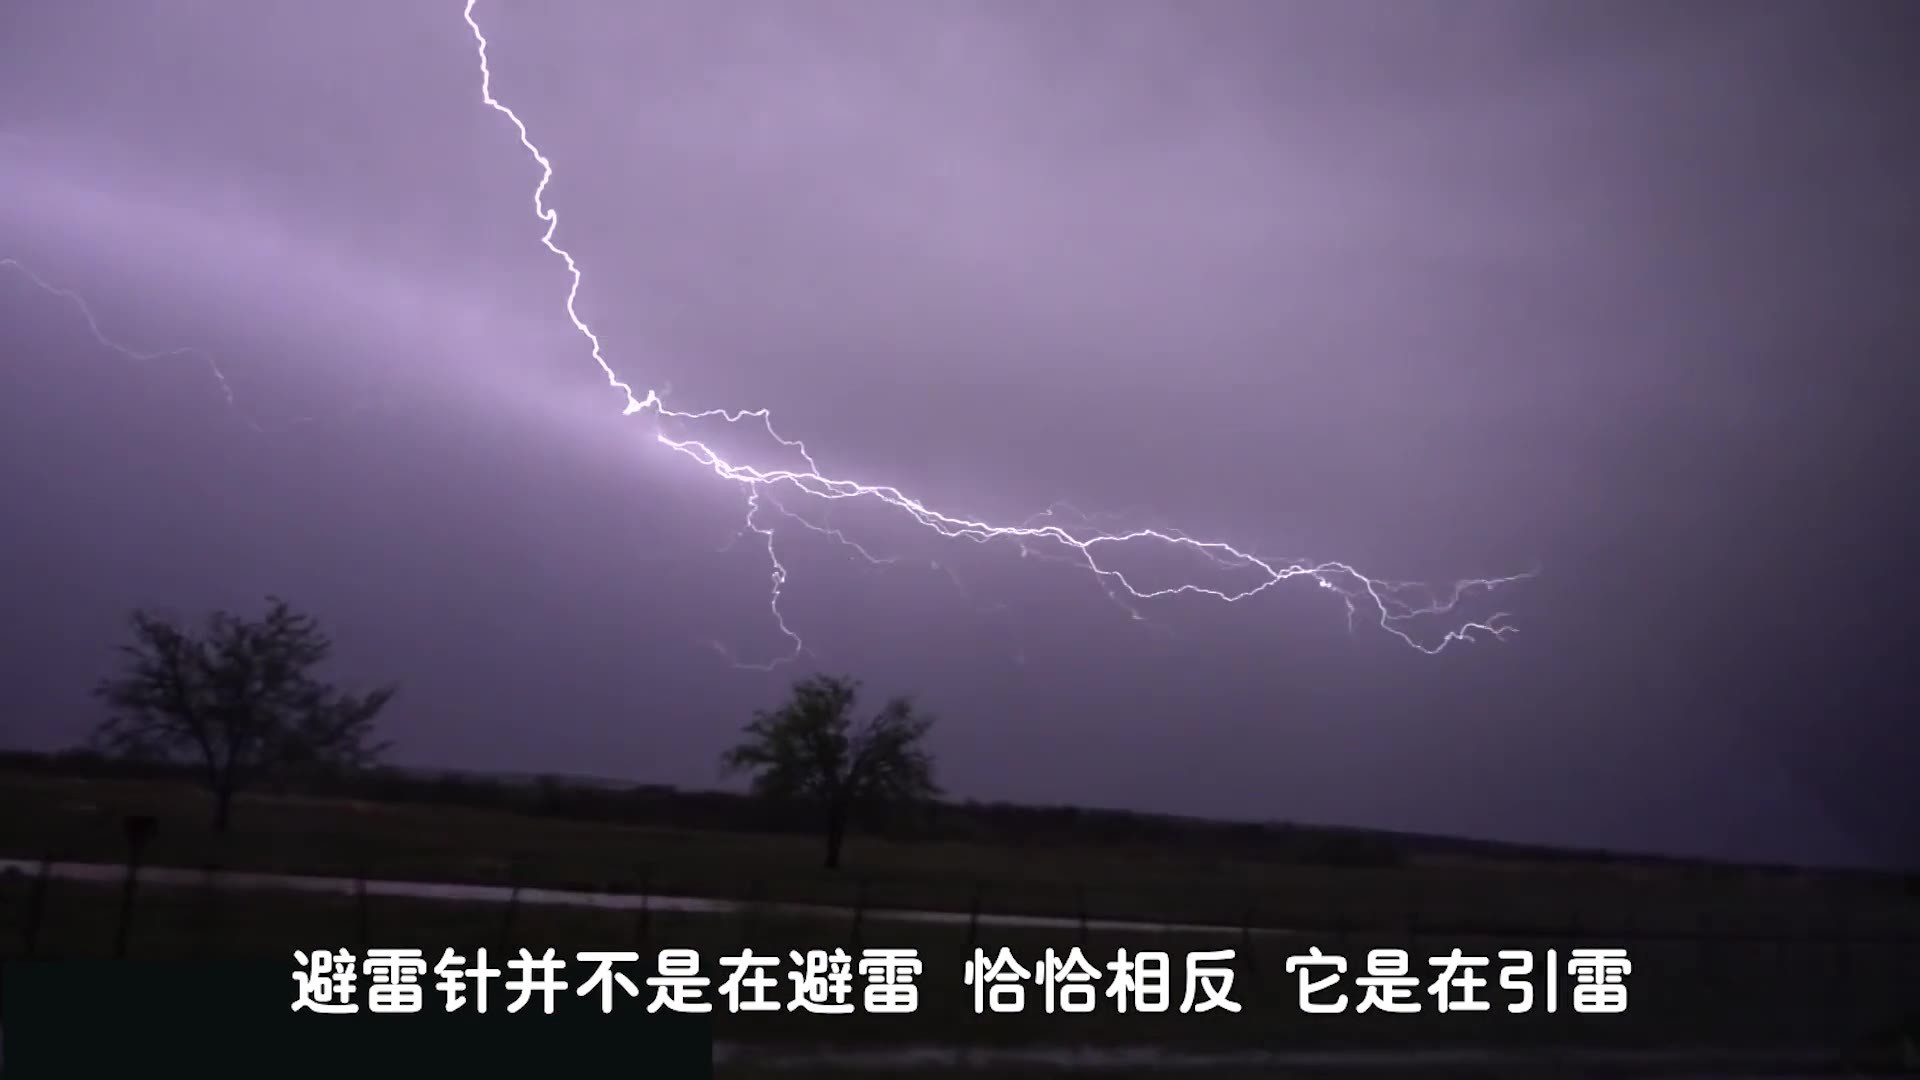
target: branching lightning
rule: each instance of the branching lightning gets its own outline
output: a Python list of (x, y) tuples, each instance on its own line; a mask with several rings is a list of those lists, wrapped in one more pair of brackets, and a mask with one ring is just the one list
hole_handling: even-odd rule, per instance
[[(650, 412), (658, 419), (688, 422), (717, 419), (731, 426), (750, 422), (793, 455), (795, 464), (784, 467), (733, 462), (698, 439), (672, 437), (656, 425), (655, 441), (743, 489), (748, 507), (741, 536), (750, 531), (763, 539), (771, 565), (769, 607), (776, 626), (792, 648), (764, 664), (741, 665), (767, 670), (798, 658), (808, 647), (787, 621), (780, 602), (789, 574), (779, 555), (774, 528), (765, 521), (769, 511), (840, 542), (871, 563), (885, 562), (837, 529), (814, 524), (783, 506), (774, 495), (783, 486), (820, 500), (871, 500), (892, 508), (943, 537), (977, 542), (1012, 541), (1024, 555), (1044, 553), (1067, 559), (1095, 576), (1134, 618), (1142, 617), (1129, 602), (1191, 594), (1230, 603), (1248, 600), (1281, 583), (1302, 577), (1343, 598), (1350, 627), (1362, 613), (1407, 645), (1429, 655), (1484, 635), (1498, 640), (1517, 631), (1503, 611), (1478, 620), (1457, 621), (1434, 642), (1414, 637), (1414, 621), (1450, 615), (1465, 597), (1533, 577), (1534, 572), (1495, 578), (1462, 579), (1445, 588), (1372, 578), (1343, 561), (1267, 560), (1224, 542), (1198, 540), (1176, 530), (1144, 528), (1109, 533), (1088, 527), (1075, 529), (1054, 522), (1058, 505), (1019, 524), (999, 525), (944, 513), (891, 486), (825, 475), (801, 440), (785, 438), (774, 428), (769, 408), (683, 412), (668, 408), (658, 391), (637, 392), (605, 358), (602, 342), (576, 308), (583, 274), (573, 254), (555, 242), (559, 214), (544, 199), (555, 170), (549, 157), (535, 144), (523, 119), (494, 95), (487, 39), (473, 12), (478, 0), (465, 0), (464, 17), (474, 37), (479, 64), (481, 101), (507, 119), (542, 173), (531, 194), (535, 216), (546, 225), (539, 242), (564, 263), (570, 279), (564, 309), (611, 387), (623, 394), (625, 415)], [(1150, 544), (1198, 555), (1219, 568), (1257, 572), (1257, 583), (1238, 589), (1222, 589), (1192, 581), (1156, 588), (1143, 587), (1100, 557), (1127, 544)]]
[[(204, 365), (213, 378), (230, 413), (251, 430), (261, 434), (270, 434), (273, 429), (243, 407), (232, 382), (216, 358), (204, 350), (191, 346), (152, 350), (139, 350), (122, 342), (106, 333), (89, 302), (77, 291), (54, 284), (36, 270), (14, 257), (0, 257), (0, 268), (12, 269), (41, 291), (67, 302), (80, 314), (92, 338), (102, 347), (135, 362), (144, 363), (181, 359), (196, 359)], [(302, 415), (289, 418), (281, 425), (287, 428), (314, 423), (316, 418)], [(373, 406), (367, 403), (359, 403), (348, 412), (358, 412)]]
[(81, 315), (91, 335), (99, 345), (137, 362), (155, 362), (178, 358), (198, 358), (203, 362), (219, 387), (228, 405), (234, 406), (236, 399), (231, 382), (213, 356), (193, 347), (173, 348), (156, 351), (141, 351), (118, 341), (106, 333), (88, 302), (76, 291), (55, 285), (29, 266), (14, 258), (0, 258), (0, 266), (14, 270), (42, 291), (69, 302)]

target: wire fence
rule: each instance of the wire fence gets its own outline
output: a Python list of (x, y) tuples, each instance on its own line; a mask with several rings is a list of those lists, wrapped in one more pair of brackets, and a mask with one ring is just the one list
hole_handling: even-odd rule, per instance
[[(1571, 1041), (1604, 1045), (1854, 1045), (1884, 1038), (1920, 1014), (1920, 941), (1910, 898), (1840, 904), (1812, 897), (1801, 907), (1674, 909), (1669, 905), (1553, 912), (1538, 893), (1477, 912), (1380, 903), (1317, 905), (1302, 897), (1217, 897), (1216, 910), (1237, 907), (1237, 917), (1205, 922), (1142, 919), (1152, 897), (1075, 885), (1059, 887), (1053, 904), (995, 905), (996, 894), (1034, 897), (1005, 883), (981, 882), (942, 908), (900, 906), (901, 883), (881, 876), (851, 876), (838, 883), (844, 901), (830, 904), (815, 879), (758, 878), (732, 898), (682, 895), (649, 884), (665, 875), (637, 867), (623, 887), (567, 890), (534, 879), (499, 882), (396, 881), (365, 875), (300, 878), (210, 865), (194, 869), (41, 861), (11, 863), (0, 879), (0, 927), (12, 926), (0, 954), (28, 958), (290, 957), (292, 949), (413, 947), (427, 951), (490, 949), (498, 956), (576, 950), (691, 948), (708, 960), (749, 950), (781, 956), (812, 950), (917, 949), (929, 972), (930, 1009), (947, 1032), (978, 1021), (980, 1012), (960, 976), (968, 959), (1006, 949), (1030, 967), (1048, 950), (1081, 949), (1097, 969), (1117, 952), (1231, 950), (1241, 1015), (1204, 1026), (1209, 1039), (1255, 1044), (1396, 1040)], [(1424, 1018), (1359, 1016), (1360, 984), (1377, 950), (1404, 950), (1421, 994), (1430, 994), (1430, 961), (1455, 951), (1492, 960), (1479, 998), (1495, 1002), (1486, 1016), (1438, 1019), (1428, 995)], [(1561, 1009), (1545, 1013), (1540, 982), (1528, 980), (1531, 1011), (1517, 1016), (1497, 957), (1524, 953), (1559, 979), (1573, 948), (1620, 948), (1630, 961), (1631, 1016), (1601, 1021), (1567, 1006), (1574, 980), (1560, 979)], [(1349, 995), (1349, 1013), (1302, 1024), (1304, 975), (1293, 961), (1313, 951), (1346, 959), (1345, 982), (1320, 996)], [(1202, 1025), (1135, 1016), (1099, 1035), (1190, 1042)], [(1058, 1038), (1057, 1027), (998, 1017), (991, 1038)], [(820, 1033), (776, 1018), (770, 1029), (794, 1037)], [(1499, 917), (1501, 911), (1531, 911), (1531, 918)], [(841, 1026), (842, 1036), (878, 1030)]]

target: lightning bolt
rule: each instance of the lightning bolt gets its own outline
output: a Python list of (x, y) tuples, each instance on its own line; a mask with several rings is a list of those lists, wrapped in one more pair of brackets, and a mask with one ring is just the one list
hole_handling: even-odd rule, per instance
[(193, 347), (174, 348), (157, 351), (142, 351), (120, 342), (107, 334), (86, 299), (78, 292), (53, 284), (32, 268), (12, 257), (0, 258), (0, 265), (15, 271), (41, 290), (70, 303), (81, 315), (91, 335), (100, 346), (137, 362), (155, 362), (178, 358), (198, 358), (206, 365), (230, 408), (237, 402), (231, 382), (213, 356)]
[[(1349, 625), (1362, 614), (1412, 648), (1434, 656), (1454, 644), (1516, 633), (1505, 612), (1452, 625), (1434, 642), (1415, 638), (1412, 624), (1419, 619), (1450, 615), (1465, 597), (1531, 578), (1539, 571), (1494, 578), (1462, 579), (1447, 589), (1372, 578), (1344, 562), (1264, 559), (1225, 542), (1200, 540), (1173, 529), (1141, 528), (1116, 532), (1071, 528), (1051, 521), (1052, 510), (1018, 524), (993, 524), (939, 511), (893, 486), (824, 475), (805, 445), (776, 431), (768, 408), (687, 412), (668, 408), (659, 391), (637, 392), (605, 358), (602, 342), (576, 308), (583, 275), (574, 255), (555, 242), (559, 214), (544, 199), (555, 170), (550, 159), (535, 143), (523, 118), (494, 95), (488, 40), (473, 13), (478, 0), (465, 0), (464, 16), (477, 48), (482, 102), (509, 121), (542, 173), (531, 194), (535, 217), (546, 224), (539, 242), (565, 265), (569, 278), (564, 310), (611, 387), (624, 396), (624, 416), (651, 412), (656, 418), (655, 442), (743, 489), (748, 506), (742, 537), (749, 530), (763, 539), (771, 565), (769, 607), (778, 630), (792, 644), (788, 653), (749, 667), (768, 670), (798, 658), (808, 648), (781, 611), (782, 590), (789, 576), (763, 513), (766, 508), (841, 541), (870, 562), (881, 562), (837, 530), (811, 525), (771, 498), (782, 485), (822, 501), (866, 500), (884, 504), (944, 538), (977, 542), (1013, 541), (1025, 555), (1044, 548), (1095, 575), (1137, 619), (1141, 616), (1127, 603), (1190, 594), (1229, 603), (1245, 601), (1294, 578), (1308, 579), (1344, 598)], [(1145, 544), (1196, 555), (1222, 570), (1254, 571), (1259, 581), (1242, 589), (1223, 589), (1192, 581), (1156, 588), (1144, 587), (1101, 557), (1131, 544)], [(792, 459), (785, 466), (744, 464), (729, 460), (701, 440), (671, 437), (658, 421), (692, 423), (709, 420), (757, 426)], [(724, 646), (715, 645), (723, 655), (740, 664)]]
[[(31, 267), (13, 257), (0, 257), (0, 266), (14, 271), (40, 290), (69, 303), (80, 315), (95, 342), (106, 349), (138, 363), (160, 362), (175, 359), (197, 359), (203, 363), (215, 382), (230, 413), (255, 432), (267, 435), (275, 431), (243, 407), (231, 381), (216, 358), (204, 350), (189, 346), (150, 351), (134, 348), (109, 335), (85, 297), (75, 290), (54, 284)], [(283, 429), (317, 422), (315, 417), (302, 415), (286, 419)], [(347, 413), (356, 413), (375, 407), (369, 402), (360, 402), (349, 408)]]

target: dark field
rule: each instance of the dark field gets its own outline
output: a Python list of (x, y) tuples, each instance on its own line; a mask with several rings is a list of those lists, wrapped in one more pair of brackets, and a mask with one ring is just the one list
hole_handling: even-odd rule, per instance
[[(635, 983), (650, 972), (653, 949), (699, 949), (719, 1039), (761, 1045), (1152, 1045), (1209, 1049), (1414, 1046), (1853, 1047), (1873, 1045), (1920, 997), (1920, 913), (1899, 890), (1810, 877), (1717, 876), (1691, 870), (1450, 862), (1389, 868), (1291, 866), (1102, 847), (1017, 850), (986, 845), (893, 843), (856, 836), (841, 873), (817, 870), (818, 846), (808, 837), (681, 831), (577, 823), (469, 809), (280, 798), (245, 799), (228, 836), (209, 833), (203, 796), (169, 783), (12, 776), (0, 783), (0, 856), (108, 862), (125, 860), (124, 814), (153, 813), (159, 827), (143, 861), (154, 866), (247, 868), (396, 880), (496, 882), (618, 891), (842, 904), (850, 909), (827, 918), (795, 918), (750, 905), (729, 914), (611, 911), (550, 905), (141, 887), (124, 925), (127, 957), (284, 957), (291, 977), (294, 948), (421, 947), (431, 962), (449, 945), (469, 956), (482, 945), (504, 969), (503, 951), (636, 949)], [(1495, 964), (1478, 996), (1495, 1003), (1489, 1014), (1438, 1013), (1424, 992), (1419, 1015), (1303, 1015), (1285, 960), (1314, 946), (1352, 962), (1340, 988), (1357, 1004), (1365, 949), (1408, 948), (1423, 988), (1433, 978), (1425, 958), (1459, 948), (1471, 955), (1582, 946), (1625, 947), (1632, 962), (1629, 1011), (1611, 1016), (1571, 1012), (1571, 980), (1562, 981), (1560, 1013), (1507, 1014)], [(1235, 948), (1234, 1014), (1119, 1014), (1104, 996), (1093, 1015), (1044, 1014), (1032, 983), (1025, 1013), (976, 1015), (962, 968), (974, 949), (1008, 947), (1031, 968), (1046, 950), (1079, 946), (1098, 967), (1122, 949), (1171, 952), (1178, 1008), (1183, 954), (1196, 949)], [(911, 1015), (726, 1014), (715, 957), (749, 948), (783, 957), (770, 998), (788, 999), (788, 949), (918, 948), (920, 1009)], [(119, 886), (0, 875), (0, 955), (111, 956), (123, 927)], [(888, 920), (875, 906), (963, 911), (982, 910), (1219, 923), (1218, 933), (914, 924)], [(644, 985), (614, 1008), (643, 1010), (653, 993)], [(1298, 935), (1246, 933), (1245, 919)], [(598, 1008), (568, 991), (558, 1008)], [(492, 1011), (514, 998), (494, 984)], [(586, 971), (569, 968), (561, 977), (575, 986)]]
[(1320, 866), (1192, 853), (1181, 845), (928, 843), (854, 836), (840, 872), (820, 870), (820, 842), (811, 835), (658, 828), (576, 821), (454, 806), (269, 796), (241, 797), (230, 834), (209, 831), (207, 796), (187, 784), (141, 780), (106, 780), (0, 772), (0, 856), (112, 862), (126, 858), (123, 817), (134, 812), (155, 815), (159, 827), (143, 860), (152, 865), (262, 870), (406, 880), (497, 883), (851, 905), (863, 894), (868, 906), (987, 911), (1344, 931), (1418, 927), (1533, 930), (1556, 937), (1583, 934), (1816, 934), (1875, 938), (1911, 934), (1920, 923), (1920, 905), (1894, 887), (1806, 876), (1724, 874), (1703, 868), (1419, 858), (1400, 866)]

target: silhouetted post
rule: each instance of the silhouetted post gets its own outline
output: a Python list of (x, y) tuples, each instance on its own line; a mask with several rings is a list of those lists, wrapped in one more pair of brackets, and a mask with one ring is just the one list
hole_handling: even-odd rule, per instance
[(643, 867), (639, 875), (641, 902), (636, 929), (636, 944), (643, 950), (650, 938), (651, 926), (650, 899), (651, 888), (650, 883), (650, 868)]
[(978, 939), (979, 920), (984, 886), (977, 883), (970, 902), (967, 937), (967, 950), (970, 955), (977, 947)]
[(517, 859), (509, 867), (509, 880), (510, 890), (499, 934), (499, 943), (501, 951), (505, 953), (509, 951), (519, 903), (521, 869)]
[(30, 959), (36, 956), (38, 939), (45, 907), (45, 901), (54, 860), (50, 853), (42, 859), (29, 894), (24, 931), (24, 956)]
[(198, 914), (197, 938), (202, 955), (212, 954), (216, 927), (220, 924), (217, 911), (218, 891), (217, 883), (218, 865), (215, 861), (203, 864), (203, 877)]
[(357, 922), (357, 936), (361, 949), (365, 950), (370, 945), (370, 921), (369, 900), (365, 868), (364, 863), (356, 876), (355, 883), (356, 914)]
[(1246, 965), (1249, 975), (1249, 981), (1257, 990), (1259, 986), (1259, 966), (1251, 931), (1256, 911), (1251, 905), (1243, 912), (1240, 940), (1241, 949), (1246, 959)]
[(1352, 922), (1350, 913), (1335, 901), (1333, 890), (1329, 887), (1322, 897), (1327, 903), (1327, 912), (1322, 924), (1330, 934), (1334, 951), (1340, 955), (1344, 955), (1349, 946), (1350, 926)]
[(1852, 910), (1849, 906), (1843, 904), (1836, 898), (1834, 902), (1836, 928), (1844, 946), (1840, 959), (1840, 977), (1843, 983), (1851, 976), (1853, 967), (1853, 946), (1856, 939), (1857, 929)]
[(1773, 960), (1775, 970), (1774, 977), (1777, 984), (1786, 978), (1790, 967), (1789, 952), (1789, 935), (1784, 926), (1773, 925), (1771, 929), (1761, 932), (1763, 937), (1771, 941)]
[(1843, 1015), (1853, 1015), (1857, 1008), (1856, 1003), (1859, 999), (1859, 990), (1852, 982), (1855, 973), (1853, 961), (1854, 927), (1849, 916), (1849, 910), (1836, 896), (1829, 901), (1832, 910), (1833, 934), (1837, 941), (1835, 980)]
[(850, 948), (857, 952), (860, 946), (865, 907), (867, 900), (868, 879), (861, 877), (856, 884), (853, 917), (850, 936)]
[(1086, 891), (1084, 886), (1077, 887), (1078, 926), (1079, 944), (1083, 950), (1088, 946), (1088, 917)]
[(127, 952), (141, 856), (157, 827), (156, 819), (150, 815), (129, 815), (124, 820), (123, 826), (128, 844), (127, 872), (124, 881), (121, 907), (113, 954), (116, 959), (124, 958)]
[[(1568, 908), (1568, 921), (1562, 939), (1567, 945), (1556, 953), (1555, 964), (1558, 970), (1542, 973), (1544, 977), (1560, 983), (1565, 975), (1571, 950), (1588, 944), (1584, 939), (1588, 932), (1589, 921), (1583, 918), (1581, 906), (1575, 905)], [(1561, 990), (1560, 1018), (1562, 1027), (1570, 1032), (1578, 1031), (1582, 1016), (1572, 1010), (1570, 1001), (1571, 987)]]
[(760, 910), (764, 897), (764, 886), (762, 881), (757, 878), (751, 882), (748, 893), (748, 898), (742, 913), (741, 943), (743, 948), (751, 945), (756, 933)]
[(1712, 922), (1710, 909), (1700, 911), (1696, 921), (1696, 961), (1698, 965), (1698, 975), (1702, 996), (1710, 1000), (1718, 991), (1713, 962), (1715, 955), (1712, 945)]

